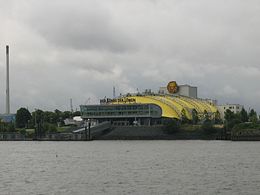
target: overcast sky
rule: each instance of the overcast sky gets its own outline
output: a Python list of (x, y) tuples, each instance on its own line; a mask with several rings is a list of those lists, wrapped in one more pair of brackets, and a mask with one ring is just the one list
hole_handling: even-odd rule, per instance
[(10, 44), (11, 111), (15, 112), (19, 107), (28, 107), (31, 111), (35, 108), (46, 110), (69, 110), (70, 97), (73, 101), (74, 109), (81, 104), (90, 103), (97, 103), (100, 98), (113, 96), (113, 86), (117, 87), (115, 94), (140, 91), (150, 88), (156, 92), (160, 86), (165, 86), (171, 80), (176, 80), (178, 84), (187, 84), (198, 86), (198, 97), (216, 99), (221, 103), (235, 103), (245, 105), (246, 108), (253, 107), (260, 113), (260, 0), (254, 0), (111, 0), (7, 0), (0, 0), (0, 99), (0, 113), (5, 113), (5, 45)]

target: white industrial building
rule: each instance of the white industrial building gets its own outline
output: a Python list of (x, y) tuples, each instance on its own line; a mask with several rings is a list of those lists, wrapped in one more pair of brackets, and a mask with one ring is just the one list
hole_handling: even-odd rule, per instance
[(243, 105), (235, 104), (226, 104), (222, 105), (217, 105), (217, 108), (220, 114), (220, 116), (223, 120), (225, 115), (226, 110), (228, 110), (228, 109), (234, 113), (236, 114), (237, 113), (241, 112), (241, 111), (243, 107)]

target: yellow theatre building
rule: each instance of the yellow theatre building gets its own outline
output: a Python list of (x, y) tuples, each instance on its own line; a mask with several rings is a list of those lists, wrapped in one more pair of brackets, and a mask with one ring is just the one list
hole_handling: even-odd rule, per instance
[(196, 116), (199, 120), (203, 120), (206, 116), (212, 119), (214, 119), (219, 113), (214, 101), (207, 99), (201, 99), (197, 97), (197, 87), (186, 85), (177, 85), (176, 81), (172, 81), (168, 83), (167, 87), (160, 87), (159, 91), (155, 93), (150, 90), (146, 90), (142, 93), (129, 94), (112, 99), (107, 98), (100, 100), (100, 105), (81, 105), (80, 107), (83, 119), (94, 119), (98, 122), (110, 121), (114, 126), (130, 126), (134, 125), (139, 126), (146, 126), (161, 125), (166, 121), (171, 119), (180, 120), (188, 120), (192, 121)]

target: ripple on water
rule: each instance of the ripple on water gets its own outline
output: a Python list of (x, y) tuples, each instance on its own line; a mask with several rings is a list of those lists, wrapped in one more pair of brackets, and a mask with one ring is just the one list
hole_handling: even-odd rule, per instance
[(0, 186), (0, 194), (120, 194), (258, 194), (260, 190), (260, 142), (238, 142), (216, 141), (95, 141), (91, 142), (0, 142), (0, 165), (1, 169)]

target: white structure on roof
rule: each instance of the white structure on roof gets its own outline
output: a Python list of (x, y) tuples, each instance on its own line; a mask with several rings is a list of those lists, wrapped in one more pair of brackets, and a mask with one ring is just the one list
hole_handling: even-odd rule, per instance
[[(193, 86), (191, 86), (186, 84), (184, 85), (180, 85), (178, 86), (178, 90), (175, 94), (174, 92), (174, 95), (180, 95), (189, 97), (193, 98), (197, 98), (197, 87)], [(160, 87), (159, 90), (159, 94), (169, 94), (168, 89), (167, 91), (167, 87)]]

